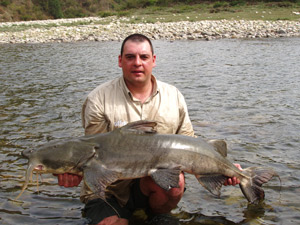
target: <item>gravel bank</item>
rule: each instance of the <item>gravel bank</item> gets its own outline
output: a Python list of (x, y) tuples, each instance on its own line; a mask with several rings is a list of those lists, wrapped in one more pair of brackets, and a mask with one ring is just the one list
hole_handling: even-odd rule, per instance
[[(118, 18), (114, 17), (109, 19), (109, 23), (104, 25), (99, 23), (104, 23), (107, 18), (88, 17), (90, 18), (49, 20), (43, 21), (34, 21), (7, 23), (0, 23), (0, 28), (10, 27), (27, 26), (31, 28), (21, 31), (9, 31), (0, 33), (0, 43), (36, 43), (59, 42), (94, 41), (122, 40), (129, 34), (136, 32), (145, 34), (153, 39), (176, 40), (196, 40), (203, 39), (208, 40), (224, 38), (265, 38), (288, 37), (293, 37), (300, 36), (300, 21), (247, 21), (243, 20), (233, 21), (229, 20), (188, 22), (189, 21), (177, 22), (172, 22), (162, 23), (158, 22), (154, 24), (148, 23), (130, 24), (128, 18)], [(76, 25), (73, 23), (82, 23), (88, 25)]]

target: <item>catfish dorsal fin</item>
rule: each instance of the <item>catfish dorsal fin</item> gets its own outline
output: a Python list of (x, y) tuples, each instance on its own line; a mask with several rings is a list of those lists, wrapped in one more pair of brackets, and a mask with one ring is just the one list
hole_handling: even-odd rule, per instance
[(137, 121), (129, 123), (123, 127), (121, 128), (121, 132), (127, 132), (144, 133), (156, 133), (156, 129), (155, 131), (154, 128), (157, 124), (156, 122), (152, 121), (142, 120), (138, 120), (140, 121)]
[(212, 145), (218, 153), (219, 152), (223, 157), (227, 157), (227, 144), (224, 140), (220, 140), (214, 139), (213, 140), (209, 140), (208, 143)]

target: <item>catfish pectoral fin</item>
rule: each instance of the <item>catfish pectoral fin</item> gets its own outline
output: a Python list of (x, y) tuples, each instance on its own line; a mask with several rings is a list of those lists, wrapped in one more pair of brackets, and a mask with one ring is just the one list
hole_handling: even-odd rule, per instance
[(150, 175), (155, 182), (157, 184), (162, 188), (167, 191), (172, 188), (177, 187), (178, 189), (179, 185), (179, 176), (180, 172), (181, 172), (179, 168), (172, 169), (160, 168), (162, 169), (157, 169), (150, 171)]
[(85, 183), (93, 193), (97, 194), (100, 198), (105, 200), (105, 193), (107, 186), (118, 180), (121, 176), (121, 174), (117, 172), (110, 170), (106, 168), (95, 160), (92, 160), (87, 167), (84, 168), (83, 173), (84, 181)]
[(214, 195), (219, 196), (220, 196), (220, 190), (225, 181), (226, 181), (227, 177), (223, 175), (219, 174), (214, 174), (216, 175), (196, 175), (196, 177), (201, 185)]

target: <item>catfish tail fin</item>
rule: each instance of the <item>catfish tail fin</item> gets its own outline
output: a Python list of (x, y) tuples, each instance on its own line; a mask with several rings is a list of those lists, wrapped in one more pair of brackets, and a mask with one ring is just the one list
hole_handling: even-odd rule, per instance
[(273, 176), (277, 176), (279, 177), (277, 173), (271, 168), (255, 167), (250, 167), (243, 170), (243, 174), (244, 173), (251, 178), (250, 179), (244, 178), (241, 180), (240, 187), (244, 195), (250, 203), (257, 203), (261, 200), (263, 200), (265, 195), (264, 191), (261, 186), (265, 183), (267, 183)]

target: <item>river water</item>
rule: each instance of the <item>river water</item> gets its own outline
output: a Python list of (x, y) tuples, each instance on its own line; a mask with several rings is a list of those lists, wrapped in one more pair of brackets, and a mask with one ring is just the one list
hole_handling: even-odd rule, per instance
[[(300, 155), (299, 151), (300, 109), (300, 38), (281, 39), (196, 41), (154, 41), (154, 46), (157, 56), (157, 66), (153, 73), (161, 80), (177, 86), (185, 96), (196, 134), (208, 139), (222, 138), (227, 141), (229, 148), (229, 159), (244, 166), (272, 166), (278, 173), (281, 179), (275, 178), (263, 186), (266, 196), (265, 201), (255, 206), (249, 205), (238, 187), (223, 187), (221, 198), (214, 197), (199, 184), (193, 176), (187, 175), (187, 189), (183, 198), (176, 209), (171, 212), (181, 220), (181, 224), (193, 225), (206, 224), (300, 224)], [(12, 201), (20, 192), (24, 177), (27, 161), (21, 157), (20, 152), (27, 148), (33, 148), (50, 140), (84, 135), (80, 116), (81, 106), (86, 95), (98, 85), (120, 75), (122, 70), (116, 65), (121, 42), (85, 42), (83, 43), (72, 43), (0, 45), (0, 131), (0, 224), (82, 224), (86, 222), (81, 213), (83, 205), (79, 200), (80, 187), (72, 188), (58, 187), (56, 178), (51, 175), (45, 175), (37, 188), (34, 181), (16, 203)], [(137, 212), (131, 224), (143, 225), (144, 213)]]

